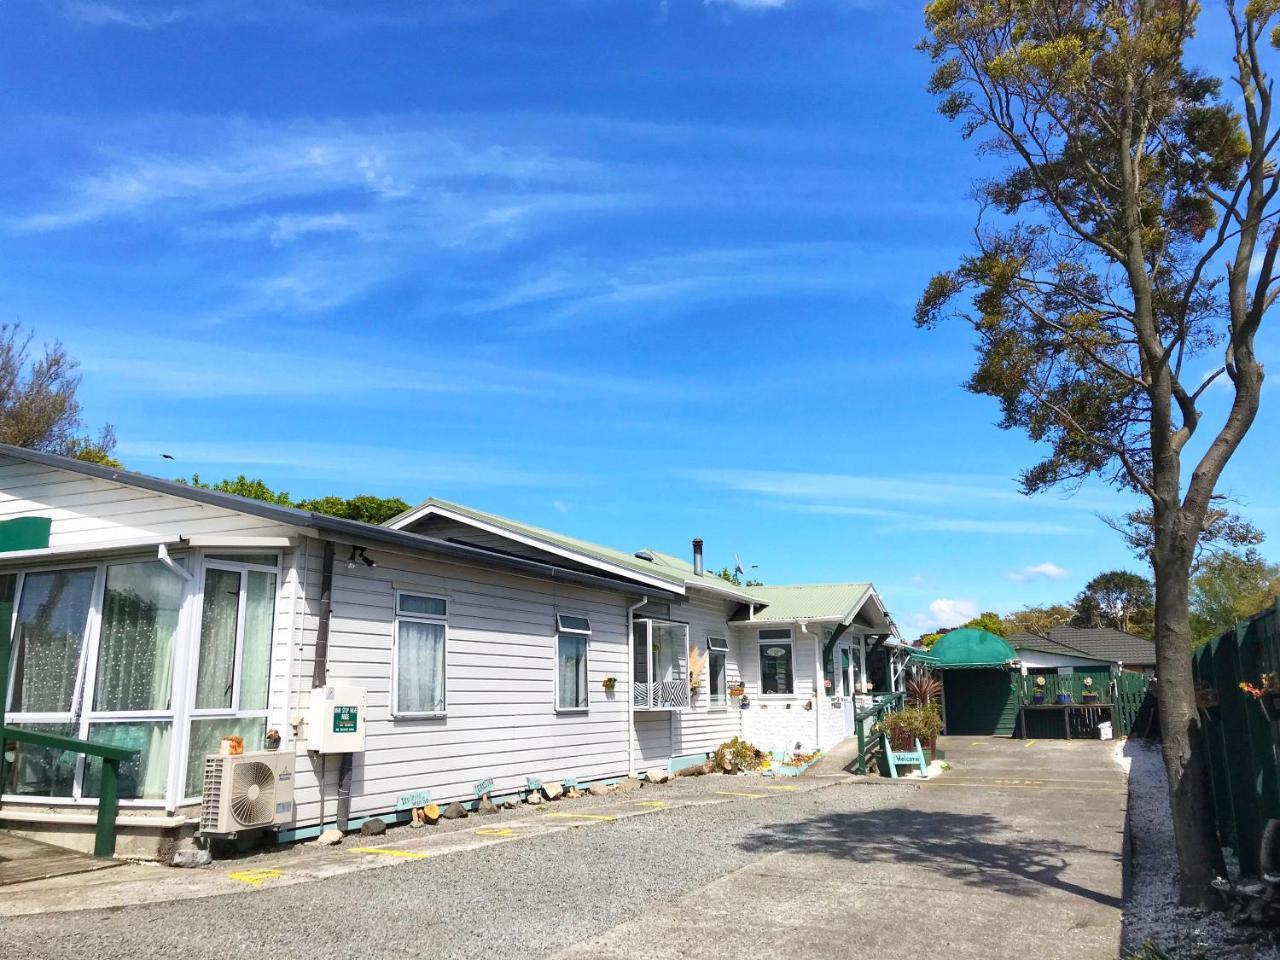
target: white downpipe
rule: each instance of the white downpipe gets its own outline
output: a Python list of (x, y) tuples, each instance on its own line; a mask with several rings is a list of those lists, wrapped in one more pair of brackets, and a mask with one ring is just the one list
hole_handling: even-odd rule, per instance
[(821, 749), (821, 711), (819, 705), (819, 696), (823, 689), (822, 658), (820, 635), (809, 630), (807, 621), (796, 621), (800, 633), (810, 636), (814, 640), (815, 662), (814, 691), (812, 701), (815, 720), (815, 738), (814, 745), (815, 749)]
[(636, 775), (635, 762), (634, 686), (634, 614), (648, 602), (647, 595), (642, 595), (637, 603), (628, 607), (627, 614), (627, 657), (628, 673), (627, 696), (628, 776)]

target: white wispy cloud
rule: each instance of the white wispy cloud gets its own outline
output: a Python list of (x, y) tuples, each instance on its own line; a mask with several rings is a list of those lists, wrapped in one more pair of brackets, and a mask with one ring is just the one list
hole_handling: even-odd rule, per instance
[(1040, 578), (1055, 579), (1061, 578), (1067, 574), (1067, 570), (1051, 562), (1046, 562), (1038, 564), (1026, 566), (1020, 569), (1006, 572), (1005, 576), (1009, 580), (1015, 582), (1024, 582)]
[[(345, 404), (384, 403), (399, 397), (417, 403), (428, 397), (507, 396), (529, 399), (542, 398), (623, 397), (630, 402), (650, 404), (697, 396), (691, 385), (650, 378), (634, 379), (623, 376), (600, 377), (540, 366), (514, 355), (508, 361), (434, 349), (429, 338), (419, 343), (402, 342), (402, 354), (361, 360), (362, 345), (339, 340), (313, 341), (304, 348), (289, 336), (273, 344), (263, 337), (257, 347), (224, 346), (195, 338), (182, 340), (117, 333), (102, 337), (95, 331), (67, 327), (62, 338), (75, 353), (84, 372), (107, 378), (121, 391), (185, 398), (217, 397), (274, 398), (325, 401), (341, 398)], [(399, 361), (404, 354), (416, 357), (411, 367)]]
[[(437, 450), (423, 450), (355, 444), (298, 442), (289, 440), (232, 442), (222, 441), (178, 441), (143, 438), (131, 438), (119, 444), (116, 453), (131, 463), (158, 461), (164, 471), (184, 476), (202, 472), (204, 480), (219, 479), (220, 475), (278, 470), (292, 482), (314, 479), (404, 489), (406, 498), (425, 498), (435, 488), (458, 490), (473, 486), (549, 488), (577, 488), (591, 482), (583, 471), (554, 472), (522, 468), (508, 461), (474, 456), (451, 455)], [(162, 454), (169, 454), (174, 460), (160, 460)]]

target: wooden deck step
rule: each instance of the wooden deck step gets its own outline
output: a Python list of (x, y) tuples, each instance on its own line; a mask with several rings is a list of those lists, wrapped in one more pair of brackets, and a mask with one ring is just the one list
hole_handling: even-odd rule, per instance
[(122, 865), (121, 861), (101, 859), (71, 850), (0, 831), (0, 887), (24, 882), (87, 872)]

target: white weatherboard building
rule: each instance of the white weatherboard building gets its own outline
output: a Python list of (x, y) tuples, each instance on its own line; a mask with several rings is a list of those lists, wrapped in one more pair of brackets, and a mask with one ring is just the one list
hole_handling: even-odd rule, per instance
[[(228, 734), (239, 734), (253, 751), (275, 730), (292, 765), (292, 804), (276, 825), (283, 839), (315, 835), (323, 823), (400, 816), (425, 801), (475, 800), (478, 785), (497, 795), (522, 793), (533, 781), (611, 779), (657, 767), (679, 769), (736, 735), (770, 751), (828, 749), (853, 732), (855, 696), (896, 686), (900, 639), (871, 583), (740, 588), (702, 570), (699, 540), (691, 563), (651, 550), (621, 552), (432, 499), (381, 527), (339, 519), (31, 451), (0, 445), (0, 630), (11, 636), (3, 721), (6, 726), (137, 748), (139, 757), (121, 767), (120, 853), (161, 857), (170, 841), (197, 830), (206, 758)], [(88, 849), (100, 776), (98, 764), (51, 748), (6, 741), (0, 827)], [(341, 730), (342, 753), (307, 749)]]

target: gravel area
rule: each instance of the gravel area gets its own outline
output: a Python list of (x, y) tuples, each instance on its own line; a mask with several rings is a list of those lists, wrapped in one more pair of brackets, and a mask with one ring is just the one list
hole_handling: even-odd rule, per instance
[(1177, 955), (1280, 960), (1280, 948), (1260, 946), (1248, 942), (1249, 935), (1223, 917), (1178, 906), (1177, 867), (1169, 807), (1167, 779), (1158, 745), (1132, 740), (1117, 742), (1115, 758), (1129, 773), (1129, 824), (1133, 855), (1131, 893), (1124, 906), (1123, 939), (1126, 949), (1135, 949), (1148, 939)]
[[(36, 916), (8, 920), (0, 931), (5, 956), (77, 960), (172, 956), (184, 958), (364, 958), (396, 956), (531, 958), (554, 952), (692, 891), (769, 853), (758, 835), (796, 820), (838, 811), (853, 812), (894, 805), (910, 787), (870, 787), (860, 784), (841, 784), (810, 792), (784, 793), (767, 799), (684, 807), (485, 848), (273, 890), (266, 885), (250, 894), (60, 915), (55, 922)], [(664, 797), (746, 787), (749, 778), (707, 777), (676, 783)]]

